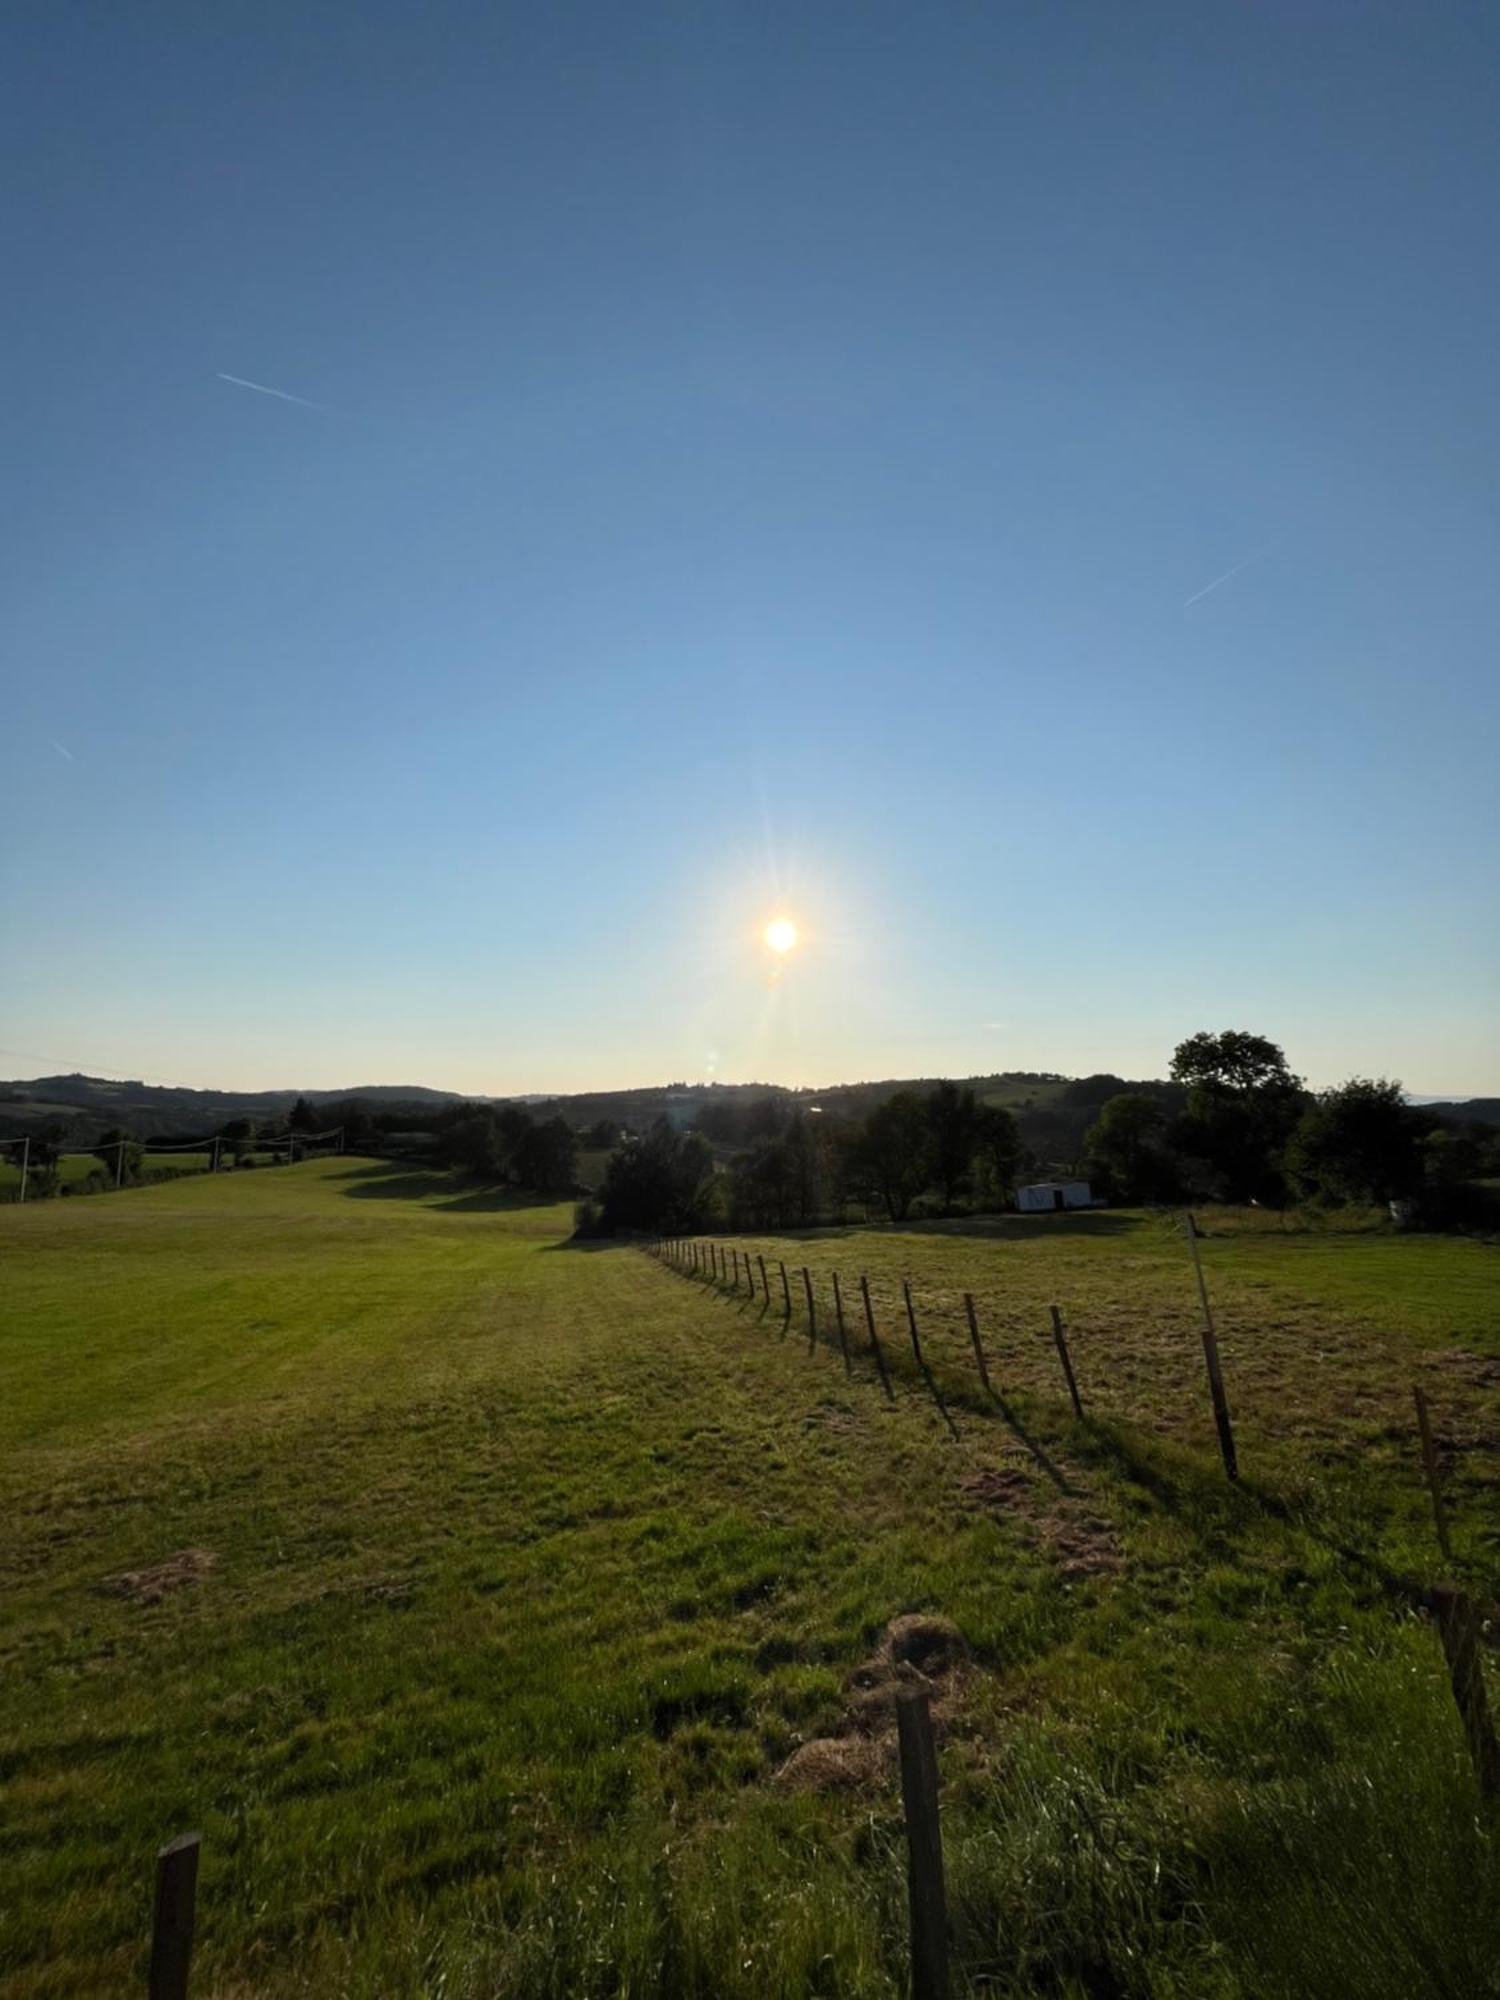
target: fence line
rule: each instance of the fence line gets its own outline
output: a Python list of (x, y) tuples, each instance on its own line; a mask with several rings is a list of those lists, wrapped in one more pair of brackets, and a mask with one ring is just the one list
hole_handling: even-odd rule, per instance
[[(1386, 1583), (1427, 1612), (1440, 1640), (1479, 1790), (1485, 1798), (1500, 1796), (1500, 1743), (1487, 1705), (1479, 1645), (1500, 1646), (1500, 1618), (1487, 1617), (1465, 1592), (1445, 1583), (1423, 1585), (1418, 1579), (1387, 1574)], [(1202, 1313), (1201, 1330), (1214, 1418), (1226, 1479), (1237, 1483), (1239, 1469), (1209, 1296), (1198, 1250), (1196, 1223), (1187, 1215), (1184, 1220)], [(1430, 1490), (1437, 1538), (1444, 1560), (1452, 1560), (1452, 1550), (1424, 1394), (1416, 1387), (1415, 1400), (1425, 1477)], [(959, 1431), (925, 1355), (909, 1279), (899, 1283), (915, 1365), (955, 1441)], [(694, 1239), (650, 1239), (639, 1247), (689, 1278), (701, 1274)], [(1076, 1422), (1087, 1423), (1059, 1305), (1050, 1306), (1051, 1330)], [(859, 1279), (870, 1352), (888, 1400), (896, 1400), (880, 1337), (867, 1273)], [(971, 1350), (984, 1391), (1005, 1412), (1004, 1399), (992, 1384), (973, 1296), (961, 1294)], [(814, 1286), (809, 1268), (802, 1266), (811, 1354), (819, 1345)], [(838, 1273), (830, 1273), (840, 1347), (847, 1369), (851, 1367)], [(782, 1336), (794, 1317), (785, 1264), (778, 1259), (783, 1291)], [(763, 1282), (762, 1318), (771, 1308), (763, 1254), (756, 1252)], [(707, 1283), (722, 1290), (727, 1266), (720, 1256)], [(915, 1947), (917, 1923), (914, 1905), (913, 1926)], [(738, 1249), (734, 1290), (738, 1291)]]
[[(913, 1356), (906, 1372), (921, 1378), (950, 1427), (957, 1433), (941, 1384), (963, 1388), (962, 1404), (1002, 1404), (1006, 1358), (1022, 1361), (1034, 1389), (1042, 1377), (1039, 1357), (1051, 1346), (1075, 1420), (1088, 1423), (1082, 1384), (1062, 1307), (1054, 1302), (1036, 1322), (1003, 1305), (998, 1315), (1006, 1337), (997, 1342), (991, 1325), (988, 1352), (979, 1303), (972, 1293), (937, 1285), (922, 1288), (920, 1305), (909, 1280), (858, 1273), (863, 1339), (851, 1338), (840, 1272), (797, 1266), (803, 1303), (795, 1310), (788, 1264), (775, 1258), (781, 1296), (773, 1304), (770, 1260), (760, 1251), (732, 1249), (735, 1276), (731, 1279), (730, 1249), (711, 1238), (665, 1238), (645, 1240), (640, 1247), (687, 1277), (760, 1306), (762, 1318), (771, 1315), (786, 1333), (797, 1317), (806, 1325), (809, 1352), (837, 1350), (850, 1369), (855, 1358), (873, 1362), (887, 1398), (896, 1396), (881, 1329), (902, 1321)], [(1192, 1224), (1185, 1229), (1201, 1317), (1209, 1405), (1227, 1479), (1238, 1480), (1239, 1462), (1208, 1290)], [(1452, 1559), (1449, 1525), (1441, 1496), (1425, 1396), (1415, 1389), (1421, 1468), (1432, 1498), (1434, 1525), (1444, 1561)], [(1107, 1396), (1101, 1408), (1097, 1379), (1093, 1391), (1097, 1414), (1108, 1419)], [(1132, 1411), (1118, 1408), (1114, 1415), (1133, 1422)], [(746, 1284), (738, 1283), (742, 1260)]]
[[(288, 1164), (296, 1164), (298, 1145), (308, 1150), (336, 1140), (338, 1153), (344, 1152), (344, 1126), (317, 1133), (290, 1132), (272, 1137), (229, 1141), (219, 1132), (199, 1141), (157, 1142), (126, 1137), (90, 1147), (48, 1147), (50, 1163), (72, 1158), (94, 1158), (107, 1173), (108, 1166), (101, 1156), (114, 1151), (114, 1185), (117, 1190), (123, 1186), (126, 1151), (139, 1146), (143, 1159), (182, 1154), (210, 1154), (204, 1173), (220, 1172), (223, 1148), (275, 1155), (286, 1149)], [(0, 1140), (0, 1149), (21, 1148), (18, 1203), (26, 1202), (28, 1179), (37, 1169), (31, 1164), (31, 1149), (35, 1134)]]

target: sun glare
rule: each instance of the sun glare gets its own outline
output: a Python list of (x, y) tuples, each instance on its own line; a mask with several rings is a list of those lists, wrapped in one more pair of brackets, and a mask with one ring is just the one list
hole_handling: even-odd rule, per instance
[(798, 935), (796, 925), (784, 916), (775, 919), (767, 925), (764, 936), (766, 944), (771, 951), (779, 956), (784, 956), (796, 946)]

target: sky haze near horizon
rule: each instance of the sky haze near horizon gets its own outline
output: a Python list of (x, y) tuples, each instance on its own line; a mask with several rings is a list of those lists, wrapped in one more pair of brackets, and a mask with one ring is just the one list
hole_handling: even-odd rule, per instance
[[(1235, 1025), (1273, 1036), (1313, 1084), (1384, 1073), (1425, 1094), (1500, 1092), (1498, 871), (1500, 13), (1456, 5), (581, 6), (147, 5), (36, 10), (12, 24), (5, 98), (8, 275), (1, 594), (10, 761), (0, 886), (4, 1074), (72, 1069), (238, 1088), (414, 1082), (494, 1094), (719, 1077), (800, 1083), (1021, 1069), (1160, 1075), (1184, 1035)], [(761, 933), (783, 911), (804, 933), (778, 980)]]

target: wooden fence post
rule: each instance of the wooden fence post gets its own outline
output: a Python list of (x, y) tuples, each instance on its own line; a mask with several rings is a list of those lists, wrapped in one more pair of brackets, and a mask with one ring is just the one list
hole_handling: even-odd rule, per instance
[(908, 1850), (908, 1876), (913, 2000), (948, 2000), (948, 1943), (941, 1827), (938, 1809), (938, 1768), (928, 1697), (922, 1688), (900, 1687), (896, 1697), (902, 1791)]
[(1084, 1413), (1072, 1366), (1059, 1307), (1055, 1304), (1050, 1307), (1050, 1311), (1054, 1340), (1076, 1416), (1081, 1420)]
[(1462, 1719), (1479, 1789), (1484, 1797), (1500, 1796), (1500, 1748), (1489, 1712), (1477, 1640), (1479, 1617), (1476, 1606), (1465, 1593), (1445, 1584), (1431, 1589), (1430, 1598), (1444, 1652), (1454, 1698)]
[(814, 1296), (808, 1268), (804, 1266), (802, 1271), (809, 1323), (809, 1353), (815, 1351), (817, 1339)]
[(784, 1260), (778, 1260), (782, 1285), (784, 1304), (783, 1319), (789, 1323), (791, 1316), (791, 1306), (788, 1277)]
[(1198, 1247), (1198, 1231), (1194, 1217), (1188, 1213), (1186, 1232), (1192, 1257), (1202, 1309), (1202, 1341), (1221, 1452), (1227, 1477), (1232, 1481), (1238, 1477), (1236, 1448), (1223, 1380), (1215, 1330)]
[(158, 1850), (152, 1940), (148, 1988), (149, 2000), (187, 2000), (189, 1967), (194, 1933), (196, 1888), (201, 1837), (197, 1832), (181, 1835)]
[(757, 1252), (757, 1261), (759, 1268), (765, 1304), (769, 1308), (770, 1300), (769, 1283), (763, 1254)]
[(973, 1299), (970, 1294), (964, 1293), (964, 1301), (969, 1331), (982, 1383), (986, 1392), (993, 1395), (986, 1360), (981, 1341)]
[(737, 1295), (739, 1287), (739, 1276), (740, 1254), (736, 1246), (731, 1251), (732, 1259), (732, 1288)]
[(887, 1399), (894, 1403), (894, 1394), (876, 1327), (866, 1274), (861, 1273), (860, 1284), (869, 1339)]
[(1452, 1552), (1445, 1510), (1440, 1487), (1438, 1466), (1425, 1395), (1420, 1385), (1414, 1385), (1413, 1392), (1425, 1470), (1431, 1498), (1438, 1544), (1445, 1560), (1452, 1562)]
[(847, 1376), (852, 1374), (852, 1365), (846, 1329), (838, 1274), (836, 1270), (832, 1274), (832, 1286), (838, 1337), (843, 1360)]

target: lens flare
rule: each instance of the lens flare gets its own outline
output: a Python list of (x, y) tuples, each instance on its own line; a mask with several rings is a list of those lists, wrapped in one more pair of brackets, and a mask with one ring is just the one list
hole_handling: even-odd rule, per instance
[(784, 956), (796, 946), (798, 935), (796, 925), (788, 918), (778, 917), (767, 925), (764, 935), (766, 946), (778, 956)]

